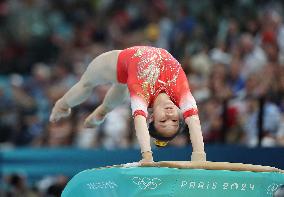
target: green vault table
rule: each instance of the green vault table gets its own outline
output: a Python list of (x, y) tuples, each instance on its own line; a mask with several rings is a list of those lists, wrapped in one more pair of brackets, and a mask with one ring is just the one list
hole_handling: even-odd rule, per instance
[(237, 164), (221, 162), (157, 162), (150, 164), (146, 164), (137, 167), (129, 165), (123, 165), (97, 169), (91, 169), (83, 171), (78, 174), (71, 179), (62, 193), (62, 197), (224, 197), (272, 197), (279, 186), (284, 184), (284, 172), (276, 168), (261, 166), (257, 166), (246, 164)]

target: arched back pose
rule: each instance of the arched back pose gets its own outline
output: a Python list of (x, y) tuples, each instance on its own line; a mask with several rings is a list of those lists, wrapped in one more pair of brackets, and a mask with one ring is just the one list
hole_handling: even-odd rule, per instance
[(103, 121), (106, 114), (123, 102), (130, 91), (132, 113), (137, 137), (141, 148), (142, 157), (142, 161), (153, 161), (149, 132), (147, 124), (147, 110), (150, 106), (153, 110), (151, 118), (153, 120), (150, 124), (150, 133), (156, 140), (158, 146), (163, 146), (176, 135), (179, 129), (181, 120), (179, 111), (181, 111), (185, 122), (188, 125), (193, 149), (191, 160), (198, 161), (205, 161), (206, 157), (200, 123), (196, 103), (190, 91), (186, 76), (179, 63), (175, 58), (164, 49), (146, 46), (136, 46), (122, 50), (115, 50), (107, 52), (95, 58), (90, 64), (78, 83), (73, 86), (62, 98), (57, 101), (52, 111), (50, 118), (50, 122), (55, 122), (71, 113), (71, 108), (85, 101), (89, 96), (95, 86), (108, 83), (114, 84), (107, 93), (102, 104), (91, 114), (85, 119), (85, 125), (89, 127), (99, 125)]

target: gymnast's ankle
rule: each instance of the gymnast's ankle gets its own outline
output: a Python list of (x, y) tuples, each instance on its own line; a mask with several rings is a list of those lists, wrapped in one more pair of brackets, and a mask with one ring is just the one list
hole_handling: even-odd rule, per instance
[(103, 117), (102, 120), (104, 118), (109, 111), (107, 108), (108, 107), (106, 107), (102, 104), (96, 109), (98, 110), (96, 110), (99, 116), (102, 117)]

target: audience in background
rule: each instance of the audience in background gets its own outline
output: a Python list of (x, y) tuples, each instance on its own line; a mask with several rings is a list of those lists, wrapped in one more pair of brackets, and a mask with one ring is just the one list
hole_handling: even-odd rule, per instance
[[(82, 1), (2, 0), (0, 4), (0, 122), (0, 142), (2, 146), (42, 146), (53, 147), (72, 146), (86, 148), (96, 148), (103, 147), (108, 149), (132, 147), (136, 145), (128, 102), (109, 114), (104, 124), (94, 129), (83, 128), (84, 118), (98, 106), (110, 86), (97, 87), (87, 102), (74, 109), (71, 117), (56, 124), (49, 124), (48, 119), (52, 105), (60, 97), (77, 81), (92, 59), (103, 52), (114, 49), (121, 49), (135, 45), (150, 45), (167, 49), (180, 61), (189, 79), (192, 92), (198, 103), (205, 143), (243, 144), (249, 146), (256, 146), (260, 143), (265, 146), (283, 146), (284, 94), (284, 42), (283, 5), (278, 1), (234, 0), (229, 2), (205, 0), (196, 4), (196, 0), (179, 1), (165, 0), (129, 1), (99, 0), (95, 1), (87, 0)], [(170, 145), (179, 146), (188, 144), (188, 135), (184, 132)]]
[[(91, 60), (102, 53), (114, 49), (122, 49), (135, 45), (149, 45), (165, 48), (180, 61), (189, 79), (191, 90), (198, 103), (204, 140), (208, 144), (235, 144), (253, 147), (258, 146), (284, 146), (284, 26), (283, 19), (284, 9), (282, 1), (268, 0), (201, 0), (139, 0), (135, 1), (127, 0), (122, 1), (112, 0), (61, 0), (0, 0), (0, 147), (7, 148), (23, 146), (36, 147), (60, 147), (103, 148), (110, 149), (135, 147), (137, 145), (128, 102), (111, 112), (102, 125), (94, 129), (83, 128), (84, 119), (101, 103), (109, 84), (95, 89), (92, 96), (83, 104), (73, 109), (72, 116), (53, 125), (48, 122), (50, 111), (55, 101), (59, 98), (78, 80)], [(46, 177), (35, 184), (28, 184), (24, 176), (16, 173), (4, 177), (2, 187), (0, 184), (0, 196), (52, 197), (60, 195), (68, 180), (65, 176)], [(186, 130), (170, 142), (171, 146), (186, 146), (190, 140)]]
[(38, 193), (29, 187), (24, 176), (15, 173), (5, 177), (5, 184), (6, 190), (4, 194), (3, 192), (3, 196), (8, 197), (38, 197)]

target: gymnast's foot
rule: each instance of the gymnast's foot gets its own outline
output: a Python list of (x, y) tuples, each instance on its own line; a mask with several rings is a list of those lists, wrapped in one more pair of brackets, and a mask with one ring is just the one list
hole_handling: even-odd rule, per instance
[(50, 122), (56, 122), (63, 118), (68, 117), (71, 113), (71, 108), (69, 108), (69, 106), (61, 99), (59, 100), (58, 100), (52, 110), (52, 112), (50, 116)]
[(100, 125), (101, 124), (102, 124), (105, 119), (106, 113), (107, 115), (107, 110), (102, 106), (104, 105), (100, 105), (98, 108), (85, 119), (84, 126), (88, 128), (95, 128), (95, 127)]

